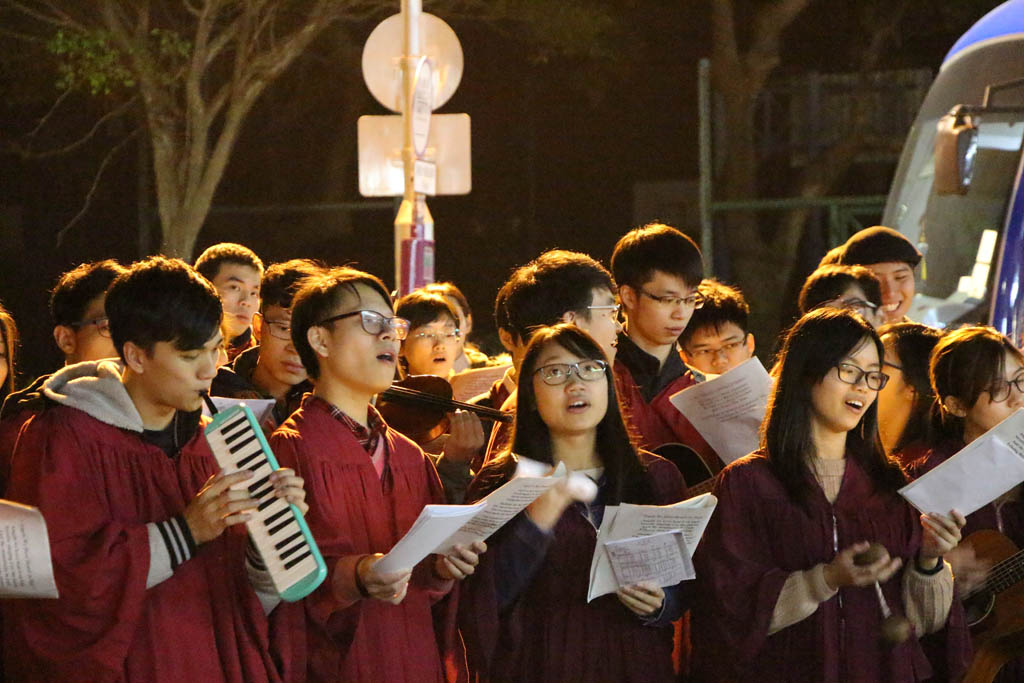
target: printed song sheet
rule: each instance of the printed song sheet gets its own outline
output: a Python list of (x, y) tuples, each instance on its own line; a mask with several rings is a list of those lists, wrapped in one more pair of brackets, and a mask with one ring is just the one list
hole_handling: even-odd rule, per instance
[(50, 552), (50, 546), (45, 521), (37, 508), (0, 499), (0, 598), (58, 598), (58, 592), (55, 583)]
[(608, 542), (604, 545), (619, 588), (643, 582), (652, 582), (662, 587), (675, 585), (681, 581), (695, 578), (695, 572), (690, 554), (680, 531), (669, 531), (642, 537)]
[(772, 380), (758, 359), (751, 358), (728, 372), (688, 388), (671, 396), (670, 401), (693, 425), (726, 464), (750, 453), (758, 447), (760, 425), (763, 419), (772, 384)]
[(487, 505), (481, 501), (473, 505), (426, 505), (409, 530), (387, 554), (376, 563), (375, 570), (381, 573), (391, 573), (413, 568), (436, 548), (461, 528), (481, 510)]
[(626, 504), (606, 507), (596, 543), (590, 573), (591, 581), (588, 593), (588, 601), (617, 590), (618, 585), (605, 543), (671, 532), (680, 532), (690, 560), (717, 504), (717, 498), (711, 494), (703, 494), (670, 506), (653, 506)]
[[(466, 401), (490, 390), (495, 381), (502, 379), (510, 364), (495, 366), (490, 366), (465, 370), (453, 376), (450, 381), (452, 387), (454, 400)], [(499, 410), (502, 406), (492, 406)]]
[(1014, 413), (936, 468), (901, 489), (900, 493), (920, 512), (946, 514), (955, 509), (966, 516), (991, 502), (1024, 481), (1024, 408)]

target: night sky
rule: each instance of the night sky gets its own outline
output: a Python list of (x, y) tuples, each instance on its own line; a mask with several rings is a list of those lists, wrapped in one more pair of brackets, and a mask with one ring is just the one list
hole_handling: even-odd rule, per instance
[[(534, 50), (520, 39), (469, 23), (452, 23), (464, 49), (466, 67), (458, 92), (439, 112), (470, 113), (473, 132), (473, 191), (469, 196), (430, 198), (437, 245), (436, 277), (455, 281), (468, 295), (483, 335), (488, 333), (494, 293), (511, 270), (552, 246), (583, 251), (606, 263), (616, 240), (634, 225), (633, 186), (640, 181), (694, 179), (697, 175), (696, 61), (710, 51), (705, 3), (643, 1), (630, 4), (610, 45), (612, 58), (597, 61), (553, 56), (538, 64)], [(214, 211), (195, 250), (219, 241), (239, 241), (253, 248), (266, 262), (310, 256), (334, 264), (352, 262), (392, 282), (392, 215), (389, 207), (351, 212), (301, 210), (303, 204), (359, 201), (356, 167), (356, 117), (386, 113), (367, 92), (358, 69), (358, 53), (373, 24), (327, 34), (313, 51), (269, 90), (250, 117), (215, 202), (220, 208), (259, 205), (292, 208), (258, 213)], [(25, 163), (9, 155), (0, 157), (0, 298), (13, 312), (24, 336), (21, 369), (25, 379), (53, 369), (59, 362), (49, 331), (45, 294), (60, 272), (84, 261), (113, 256), (126, 263), (140, 256), (138, 150), (131, 143), (116, 158), (100, 183), (92, 208), (58, 249), (54, 235), (79, 209), (100, 158), (123, 131), (112, 128), (71, 157)], [(787, 34), (779, 76), (815, 69), (827, 72), (851, 69), (849, 3), (821, 0), (803, 15)], [(949, 45), (982, 11), (921, 30), (919, 17), (879, 68), (926, 67), (936, 69)], [(103, 104), (82, 96), (70, 103), (52, 130), (58, 140), (89, 127)], [(0, 109), (0, 130), (6, 139), (32, 129), (40, 110), (7, 97)], [(884, 192), (889, 178), (875, 172), (870, 188), (851, 177), (851, 191)], [(57, 90), (41, 75), (38, 88)], [(698, 238), (698, 225), (679, 225)]]

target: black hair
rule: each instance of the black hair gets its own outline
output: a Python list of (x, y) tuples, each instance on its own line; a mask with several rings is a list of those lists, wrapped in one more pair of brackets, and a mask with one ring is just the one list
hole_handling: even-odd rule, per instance
[(933, 350), (944, 332), (920, 323), (908, 322), (898, 322), (882, 326), (878, 331), (884, 345), (891, 345), (897, 357), (904, 383), (911, 387), (914, 392), (910, 415), (907, 422), (892, 449), (895, 453), (914, 443), (934, 444), (941, 431), (937, 421), (938, 415), (933, 409), (935, 396), (931, 384), (929, 373), (929, 361)]
[(651, 280), (657, 271), (682, 279), (688, 287), (697, 287), (703, 278), (703, 264), (701, 252), (693, 239), (675, 228), (659, 223), (651, 223), (630, 231), (617, 242), (611, 258), (611, 269), (618, 287), (625, 285), (638, 289)]
[(115, 279), (127, 270), (112, 258), (100, 261), (84, 263), (61, 275), (51, 293), (49, 303), (51, 317), (55, 326), (71, 326), (81, 322), (91, 302), (106, 292)]
[(170, 342), (180, 351), (201, 349), (217, 331), (222, 317), (221, 300), (211, 283), (180, 259), (154, 256), (133, 264), (113, 282), (108, 291), (105, 307), (114, 346), (123, 360), (123, 345), (130, 341), (149, 354), (157, 342)]
[(415, 290), (399, 299), (395, 304), (395, 314), (409, 321), (411, 330), (433, 322), (441, 318), (447, 318), (458, 327), (460, 318), (454, 308), (443, 295), (422, 290)]
[(14, 355), (18, 338), (16, 325), (12, 315), (0, 304), (0, 348), (6, 353), (7, 377), (0, 386), (0, 402), (14, 390), (15, 362)]
[[(778, 376), (770, 396), (761, 434), (761, 447), (773, 471), (793, 501), (804, 506), (809, 503), (812, 483), (808, 475), (807, 459), (816, 454), (811, 432), (812, 408), (812, 389), (846, 357), (865, 344), (874, 344), (880, 360), (884, 352), (881, 341), (872, 326), (860, 315), (846, 309), (820, 308), (811, 311), (798, 320), (785, 335), (778, 363)], [(878, 490), (893, 493), (907, 482), (898, 463), (886, 456), (878, 435), (877, 422), (877, 401), (872, 401), (859, 423), (846, 437), (846, 456), (857, 461)]]
[(249, 247), (235, 243), (225, 242), (213, 245), (204, 250), (196, 260), (194, 266), (199, 273), (212, 282), (219, 272), (221, 265), (226, 263), (247, 266), (256, 269), (262, 278), (264, 266), (260, 258)]
[(685, 349), (694, 334), (701, 329), (712, 328), (717, 334), (726, 323), (734, 323), (745, 335), (749, 333), (749, 325), (748, 321), (750, 309), (741, 291), (737, 288), (722, 283), (715, 279), (706, 279), (697, 288), (704, 298), (703, 306), (694, 310), (689, 322), (679, 338), (679, 344)]
[(840, 263), (845, 246), (846, 245), (839, 245), (831, 249), (823, 256), (819, 262), (818, 267), (829, 265), (835, 265)]
[(958, 439), (964, 438), (965, 418), (957, 416), (945, 409), (942, 402), (949, 397), (955, 397), (969, 409), (978, 401), (982, 393), (996, 390), (1004, 380), (1006, 369), (1006, 352), (1010, 353), (1024, 365), (1024, 354), (1006, 337), (993, 328), (986, 326), (967, 326), (948, 332), (938, 341), (930, 357), (929, 374), (933, 392), (936, 398), (935, 409), (939, 414), (944, 437)]
[(463, 292), (452, 282), (436, 282), (427, 285), (421, 289), (425, 291), (433, 293), (437, 293), (447, 298), (455, 300), (467, 320), (473, 315), (468, 301)]
[(291, 332), (293, 344), (310, 378), (317, 379), (320, 373), (319, 360), (307, 337), (308, 330), (322, 321), (334, 315), (342, 303), (346, 293), (359, 297), (357, 285), (361, 284), (380, 294), (389, 307), (393, 306), (391, 295), (381, 280), (375, 276), (351, 267), (344, 266), (326, 269), (319, 274), (305, 279), (300, 289), (294, 296), (292, 304)]
[[(561, 323), (553, 326), (539, 328), (532, 336), (522, 362), (511, 452), (548, 464), (554, 464), (550, 433), (537, 408), (533, 379), (537, 363), (545, 348), (556, 344), (582, 359), (605, 360), (605, 355), (599, 344), (586, 332), (572, 324)], [(622, 502), (649, 502), (651, 492), (644, 473), (645, 469), (630, 438), (620, 411), (615, 389), (612, 370), (609, 365), (606, 369), (607, 387), (607, 411), (597, 426), (596, 447), (605, 471), (608, 493), (604, 500), (605, 504), (612, 505)]]
[(849, 238), (842, 249), (839, 262), (845, 265), (870, 265), (887, 262), (902, 262), (914, 269), (920, 262), (923, 256), (908, 238), (896, 230), (883, 226), (873, 226), (859, 231)]
[(285, 262), (272, 264), (265, 272), (262, 277), (260, 290), (261, 298), (261, 311), (270, 306), (278, 306), (285, 309), (291, 308), (293, 298), (305, 279), (323, 272), (324, 266), (318, 262), (308, 259), (293, 259)]
[(499, 290), (495, 298), (494, 313), (494, 320), (497, 331), (503, 330), (511, 332), (511, 325), (509, 318), (507, 307), (508, 290), (510, 281), (504, 284)]
[(565, 313), (572, 311), (589, 320), (594, 290), (604, 288), (615, 294), (615, 286), (608, 271), (590, 256), (581, 253), (562, 250), (552, 250), (546, 252), (530, 263), (516, 270), (502, 289), (506, 292), (504, 306), (508, 321), (508, 330), (522, 343), (527, 342), (534, 329), (558, 323)]
[(871, 271), (862, 266), (837, 265), (833, 264), (819, 267), (808, 276), (801, 289), (798, 299), (798, 306), (802, 314), (838, 298), (851, 286), (858, 286), (863, 290), (868, 301), (880, 307), (882, 303), (880, 281)]

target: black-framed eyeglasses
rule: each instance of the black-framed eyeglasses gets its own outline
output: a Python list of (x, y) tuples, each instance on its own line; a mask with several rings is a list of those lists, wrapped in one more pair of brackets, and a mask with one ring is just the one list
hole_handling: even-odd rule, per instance
[(607, 363), (601, 360), (589, 359), (572, 363), (554, 363), (537, 368), (533, 373), (539, 375), (544, 383), (553, 386), (565, 384), (573, 373), (582, 381), (596, 381), (606, 376)]
[(268, 329), (270, 336), (285, 341), (291, 341), (291, 326), (290, 322), (277, 321), (264, 318), (263, 319)]
[(704, 348), (693, 351), (688, 351), (688, 354), (695, 359), (707, 359), (716, 358), (720, 353), (727, 358), (734, 352), (746, 346), (746, 338), (726, 343), (717, 348)]
[(612, 319), (617, 319), (621, 308), (621, 304), (615, 303), (616, 304), (596, 305), (587, 306), (587, 309), (593, 311), (604, 311), (608, 312), (608, 317)]
[(836, 367), (838, 379), (843, 382), (852, 385), (858, 385), (863, 377), (866, 385), (870, 390), (879, 391), (885, 386), (889, 379), (888, 375), (880, 371), (868, 371), (850, 363), (839, 363)]
[(454, 344), (459, 342), (463, 338), (459, 329), (454, 331), (445, 333), (429, 332), (420, 331), (410, 337), (408, 341), (428, 341), (433, 346), (440, 344)]
[(100, 317), (71, 324), (68, 326), (77, 330), (91, 325), (95, 325), (99, 334), (106, 338), (110, 338), (111, 335), (109, 327), (109, 321), (107, 316)]
[(358, 310), (334, 316), (316, 323), (316, 326), (324, 326), (336, 321), (359, 315), (362, 329), (369, 335), (378, 336), (386, 332), (392, 332), (397, 340), (403, 340), (407, 337), (410, 324), (408, 320), (396, 316), (387, 317), (371, 310)]
[(672, 296), (668, 295), (655, 295), (648, 292), (642, 288), (638, 289), (642, 295), (661, 304), (672, 308), (676, 308), (681, 306), (685, 308), (698, 309), (704, 305), (705, 297), (699, 292), (695, 292), (685, 297)]
[(1005, 380), (1000, 384), (998, 384), (996, 390), (989, 390), (991, 401), (998, 403), (1008, 400), (1010, 396), (1011, 388), (1015, 388), (1018, 393), (1024, 394), (1024, 375), (1018, 376), (1011, 380)]
[(887, 361), (883, 361), (882, 365), (890, 367), (902, 373), (904, 370), (903, 366), (892, 363)]

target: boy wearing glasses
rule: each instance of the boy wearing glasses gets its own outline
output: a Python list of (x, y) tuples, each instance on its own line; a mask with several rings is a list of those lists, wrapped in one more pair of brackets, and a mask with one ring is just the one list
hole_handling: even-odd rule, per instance
[(721, 462), (697, 431), (668, 400), (673, 395), (699, 381), (683, 362), (677, 343), (695, 310), (703, 305), (703, 296), (698, 290), (703, 274), (702, 255), (693, 240), (678, 230), (667, 225), (654, 223), (632, 230), (619, 240), (613, 252), (611, 265), (626, 318), (625, 329), (619, 337), (614, 369), (617, 390), (630, 426), (640, 437), (643, 448), (655, 449), (666, 444), (677, 443), (695, 451), (710, 472), (715, 473), (721, 469)]
[(351, 268), (334, 268), (307, 280), (294, 297), (291, 324), (292, 341), (315, 387), (274, 435), (270, 442), (282, 465), (294, 467), (305, 482), (310, 509), (306, 518), (329, 568), (328, 579), (305, 602), (308, 675), (309, 680), (443, 680), (446, 668), (465, 666), (455, 631), (454, 604), (436, 605), (458, 581), (473, 572), (484, 545), (460, 549), (449, 556), (431, 556), (411, 570), (389, 573), (376, 571), (376, 562), (407, 532), (425, 505), (445, 502), (442, 487), (432, 463), (415, 443), (388, 427), (370, 403), (375, 395), (391, 386), (398, 362), (400, 343), (409, 333), (408, 321), (394, 316), (388, 291), (378, 278)]
[(703, 305), (695, 311), (679, 339), (682, 355), (687, 364), (704, 374), (719, 376), (753, 357), (755, 346), (754, 336), (748, 329), (749, 306), (740, 290), (713, 279), (706, 279), (699, 285), (699, 292), (703, 298)]
[(294, 259), (289, 261), (271, 265), (265, 272), (261, 282), (262, 299), (260, 312), (253, 318), (253, 332), (258, 345), (244, 351), (237, 356), (231, 365), (220, 368), (211, 388), (211, 395), (238, 398), (276, 399), (269, 424), (263, 425), (268, 434), (284, 421), (299, 405), (303, 395), (313, 389), (291, 337), (291, 310), (293, 297), (305, 279), (321, 273), (324, 269), (312, 260)]

